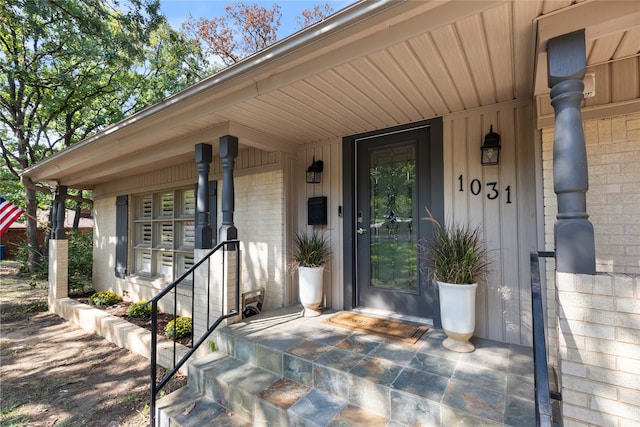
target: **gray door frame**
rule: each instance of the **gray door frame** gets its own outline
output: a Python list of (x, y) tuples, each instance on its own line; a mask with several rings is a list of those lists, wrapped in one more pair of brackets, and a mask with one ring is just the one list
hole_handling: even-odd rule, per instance
[[(357, 141), (381, 137), (385, 135), (422, 129), (428, 133), (428, 142), (425, 147), (420, 147), (417, 153), (418, 157), (417, 168), (426, 166), (429, 171), (418, 171), (417, 177), (418, 193), (418, 203), (423, 204), (430, 209), (434, 217), (441, 222), (444, 218), (444, 185), (443, 162), (443, 126), (442, 117), (429, 120), (403, 125), (343, 138), (343, 219), (344, 268), (343, 272), (344, 282), (344, 309), (349, 310), (358, 307), (357, 264), (356, 244), (357, 214), (357, 172), (356, 168), (357, 150)], [(420, 285), (429, 311), (420, 317), (432, 318), (435, 326), (440, 326), (439, 301), (437, 287), (424, 279), (425, 271), (424, 266), (418, 264)], [(418, 239), (422, 238), (431, 233), (431, 227), (429, 221), (420, 221)]]

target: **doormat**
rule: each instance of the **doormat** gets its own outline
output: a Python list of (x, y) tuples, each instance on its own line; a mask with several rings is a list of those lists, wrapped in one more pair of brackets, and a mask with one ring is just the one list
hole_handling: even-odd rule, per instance
[(368, 316), (352, 312), (341, 311), (335, 315), (324, 320), (323, 323), (340, 327), (359, 332), (380, 336), (386, 338), (396, 339), (406, 343), (414, 343), (428, 330), (428, 326), (422, 326), (394, 320)]

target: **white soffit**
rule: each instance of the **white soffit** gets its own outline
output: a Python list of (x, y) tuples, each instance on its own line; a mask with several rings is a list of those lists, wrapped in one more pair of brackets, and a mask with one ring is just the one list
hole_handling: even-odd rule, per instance
[(640, 1), (589, 1), (575, 4), (571, 7), (542, 16), (537, 20), (538, 30), (536, 69), (534, 95), (548, 94), (550, 90), (547, 84), (547, 64), (546, 45), (549, 39), (585, 28), (587, 67), (636, 56), (640, 53)]

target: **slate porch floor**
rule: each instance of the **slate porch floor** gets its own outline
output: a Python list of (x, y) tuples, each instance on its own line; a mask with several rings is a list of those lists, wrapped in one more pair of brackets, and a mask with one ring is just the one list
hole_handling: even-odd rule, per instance
[(321, 322), (335, 312), (326, 311), (317, 318), (300, 317), (298, 308), (291, 307), (253, 317), (215, 332), (213, 338), (219, 351), (273, 372), (275, 380), (258, 392), (261, 404), (287, 411), (297, 425), (332, 426), (474, 425), (535, 426), (533, 359), (531, 348), (476, 338), (471, 339), (477, 348), (474, 352), (463, 354), (451, 352), (442, 346), (445, 333), (432, 327), (414, 344), (404, 344), (398, 341), (354, 332)]

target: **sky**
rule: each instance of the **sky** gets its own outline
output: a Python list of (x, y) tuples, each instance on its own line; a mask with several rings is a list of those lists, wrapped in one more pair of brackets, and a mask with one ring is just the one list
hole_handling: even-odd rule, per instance
[[(189, 13), (196, 19), (202, 17), (209, 19), (220, 16), (224, 16), (226, 6), (234, 3), (234, 1), (218, 0), (160, 0), (160, 7), (161, 11), (167, 18), (170, 25), (175, 29), (180, 29), (182, 23), (186, 21)], [(302, 9), (312, 9), (317, 4), (324, 4), (325, 0), (312, 1), (302, 0), (272, 0), (268, 1), (258, 0), (239, 0), (236, 2), (241, 2), (249, 4), (255, 3), (262, 6), (270, 8), (274, 3), (278, 3), (281, 7), (282, 16), (280, 28), (278, 32), (278, 39), (280, 40), (292, 34), (300, 29), (297, 22), (297, 17), (301, 16)], [(330, 0), (326, 3), (329, 3), (335, 12), (342, 9), (350, 4), (354, 3), (354, 0)]]

